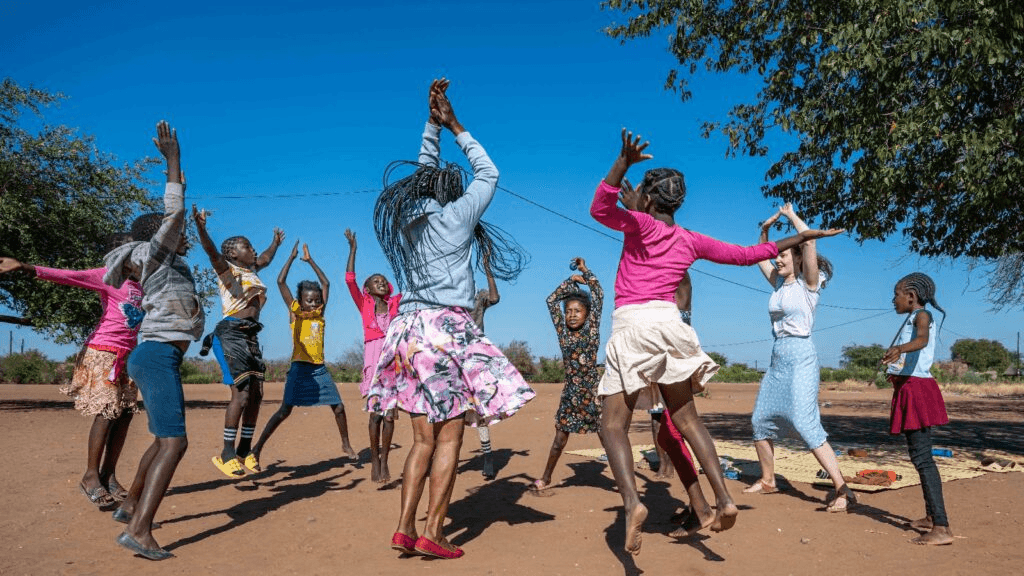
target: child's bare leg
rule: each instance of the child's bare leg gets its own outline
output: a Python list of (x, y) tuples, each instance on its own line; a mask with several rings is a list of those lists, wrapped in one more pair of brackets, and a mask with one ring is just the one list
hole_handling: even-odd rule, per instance
[(678, 434), (667, 414), (663, 414), (664, 421), (659, 421), (660, 427), (657, 443), (665, 452), (668, 460), (664, 462), (664, 466), (668, 467), (670, 461), (687, 491), (690, 503), (691, 513), (684, 520), (679, 528), (670, 533), (670, 537), (681, 538), (690, 536), (711, 525), (715, 518), (714, 512), (706, 499), (699, 482), (698, 474), (693, 464), (692, 458), (681, 437), (675, 436)]
[(634, 464), (628, 434), (633, 408), (636, 402), (637, 393), (630, 394), (619, 393), (603, 397), (601, 427), (599, 435), (624, 505), (626, 529), (625, 550), (635, 555), (640, 552), (642, 541), (641, 527), (647, 515), (647, 509), (640, 503), (635, 481)]
[(380, 470), (379, 481), (382, 483), (387, 483), (391, 481), (388, 463), (394, 431), (394, 420), (392, 416), (385, 414), (382, 421), (381, 430), (380, 461)]
[(686, 439), (703, 468), (716, 496), (716, 519), (711, 528), (715, 531), (725, 531), (735, 524), (738, 510), (725, 484), (717, 451), (711, 437), (700, 418), (694, 405), (691, 385), (688, 381), (671, 385), (660, 384), (660, 389), (674, 424)]
[(661, 434), (660, 413), (651, 413), (651, 426), (655, 449), (659, 459), (659, 467), (657, 472), (654, 477), (658, 479), (668, 479), (672, 477), (673, 473), (673, 467), (670, 463), (671, 457), (658, 440)]
[(231, 398), (225, 412), (224, 429), (225, 430), (221, 458), (222, 462), (227, 462), (237, 456), (234, 439), (233, 435), (237, 433), (243, 412), (248, 400), (249, 388), (239, 389), (237, 385), (230, 386), (231, 394)]
[(418, 533), (415, 524), (416, 511), (421, 497), (427, 473), (435, 448), (434, 426), (429, 423), (425, 415), (414, 415), (410, 418), (413, 432), (413, 443), (404, 466), (401, 500), (401, 506), (399, 522), (396, 531), (416, 539)]
[(147, 476), (153, 461), (159, 451), (160, 446), (158, 439), (154, 438), (154, 441), (144, 453), (140, 460), (135, 476), (128, 491), (128, 497), (120, 504), (119, 509), (129, 514), (133, 514), (141, 496), (143, 488), (146, 482)]
[(343, 404), (340, 403), (335, 405), (331, 406), (341, 438), (343, 451), (348, 457), (354, 457), (356, 454), (350, 443), (348, 431), (346, 412)]
[(248, 397), (244, 407), (241, 419), (242, 431), (238, 444), (237, 453), (243, 459), (251, 452), (252, 436), (256, 427), (263, 397), (263, 380), (251, 377), (250, 382), (248, 387), (249, 391)]
[(380, 483), (380, 441), (381, 429), (383, 418), (380, 414), (375, 413), (371, 413), (369, 417), (369, 421), (368, 425), (369, 433), (371, 464), (371, 480), (376, 483)]
[(431, 465), (430, 475), (429, 498), (424, 536), (449, 550), (456, 549), (445, 538), (443, 532), (443, 523), (447, 513), (457, 472), (457, 465), (463, 439), (464, 428), (462, 416), (433, 425), (436, 435), (436, 442)]
[(544, 470), (540, 480), (541, 484), (536, 487), (538, 489), (544, 489), (550, 486), (554, 468), (561, 456), (569, 438), (569, 433), (565, 431), (556, 428), (555, 433)]
[(151, 548), (159, 548), (159, 544), (154, 539), (151, 532), (153, 519), (170, 483), (177, 466), (185, 453), (188, 444), (187, 437), (176, 437), (174, 438), (157, 438), (158, 449), (145, 476), (145, 483), (131, 519), (125, 531), (144, 547)]
[(252, 453), (256, 455), (258, 460), (267, 442), (283, 421), (289, 417), (292, 411), (293, 407), (283, 402), (280, 407), (268, 420), (255, 445), (252, 449)]
[(101, 415), (96, 415), (91, 426), (89, 436), (87, 448), (87, 469), (81, 480), (81, 485), (87, 490), (91, 492), (98, 487), (106, 488), (100, 473), (100, 466), (105, 451), (113, 421), (105, 418)]
[(761, 477), (758, 482), (745, 489), (744, 493), (754, 493), (763, 492), (766, 487), (773, 489), (777, 488), (774, 473), (774, 448), (772, 439), (754, 440), (754, 446), (757, 453), (761, 471)]
[(107, 435), (107, 439), (99, 474), (102, 484), (108, 488), (112, 495), (119, 490), (123, 492), (123, 488), (116, 478), (116, 469), (126, 438), (128, 430), (133, 419), (133, 414), (125, 409), (119, 417), (112, 421)]

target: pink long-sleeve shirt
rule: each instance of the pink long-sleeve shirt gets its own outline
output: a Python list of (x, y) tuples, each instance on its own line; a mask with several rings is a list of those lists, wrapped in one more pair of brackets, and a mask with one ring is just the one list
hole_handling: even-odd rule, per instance
[(624, 244), (615, 283), (615, 307), (658, 301), (674, 302), (674, 294), (685, 273), (695, 260), (703, 259), (722, 264), (750, 265), (779, 255), (774, 241), (752, 246), (742, 246), (726, 243), (704, 235), (664, 223), (645, 213), (623, 209), (617, 205), (620, 190), (602, 181), (597, 188), (591, 207), (591, 215), (601, 224), (624, 233)]
[(35, 266), (37, 278), (60, 284), (84, 288), (97, 292), (101, 300), (102, 310), (101, 320), (87, 341), (87, 345), (104, 349), (111, 348), (128, 352), (135, 348), (140, 325), (143, 317), (141, 306), (143, 293), (139, 283), (128, 279), (119, 289), (104, 283), (103, 278), (106, 268), (83, 270), (64, 270)]

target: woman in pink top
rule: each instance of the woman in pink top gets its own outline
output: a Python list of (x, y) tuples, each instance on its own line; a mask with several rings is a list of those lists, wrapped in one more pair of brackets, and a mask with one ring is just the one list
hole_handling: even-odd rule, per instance
[[(620, 154), (596, 192), (591, 208), (592, 217), (607, 227), (624, 232), (624, 243), (616, 280), (612, 333), (606, 346), (606, 369), (597, 391), (602, 400), (601, 440), (624, 504), (626, 525), (626, 551), (637, 555), (641, 546), (641, 529), (648, 512), (640, 502), (635, 483), (631, 448), (627, 433), (639, 392), (651, 384), (657, 385), (675, 425), (689, 443), (707, 475), (717, 498), (717, 513), (711, 529), (721, 531), (733, 526), (738, 510), (726, 488), (714, 444), (695, 409), (693, 397), (720, 368), (701, 348), (695, 331), (680, 319), (674, 296), (685, 272), (697, 258), (724, 264), (749, 265), (777, 256), (778, 252), (811, 239), (839, 234), (842, 230), (809, 230), (777, 242), (745, 247), (729, 244), (676, 226), (673, 216), (685, 197), (684, 175), (669, 167), (649, 170), (635, 191), (627, 184), (620, 189), (629, 166), (653, 157), (643, 151), (649, 146), (623, 129)], [(620, 198), (626, 210), (616, 206)]]
[[(38, 279), (96, 291), (100, 298), (102, 307), (101, 320), (78, 355), (72, 380), (59, 390), (74, 399), (76, 409), (86, 416), (94, 416), (88, 442), (87, 469), (80, 483), (80, 490), (99, 508), (106, 509), (125, 499), (127, 492), (116, 479), (115, 470), (133, 415), (136, 411), (137, 387), (124, 370), (126, 359), (136, 345), (138, 331), (143, 315), (141, 304), (143, 294), (138, 282), (128, 281), (118, 289), (103, 283), (104, 268), (77, 271), (54, 269), (20, 262), (12, 258), (0, 258), (0, 274), (20, 270), (34, 275)], [(161, 214), (150, 216), (153, 231), (159, 226)], [(145, 226), (146, 215), (140, 218), (133, 230)]]
[[(350, 248), (346, 272), (346, 283), (355, 304), (361, 315), (361, 322), (364, 332), (364, 357), (363, 376), (359, 392), (366, 398), (383, 346), (385, 335), (392, 319), (397, 315), (401, 294), (392, 295), (393, 287), (382, 274), (376, 273), (366, 278), (361, 291), (356, 281), (355, 264), (357, 245), (355, 233), (348, 229), (344, 232)], [(388, 460), (394, 429), (394, 409), (383, 414), (371, 412), (369, 418), (369, 434), (371, 458), (371, 478), (373, 482), (385, 484), (391, 481)]]

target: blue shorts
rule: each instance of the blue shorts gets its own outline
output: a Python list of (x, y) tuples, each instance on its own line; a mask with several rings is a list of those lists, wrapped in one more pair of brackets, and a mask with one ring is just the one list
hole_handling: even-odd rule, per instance
[(322, 405), (335, 406), (342, 403), (337, 387), (326, 367), (322, 364), (316, 364), (300, 361), (293, 361), (288, 372), (284, 393), (283, 404), (291, 406), (313, 406)]
[(159, 438), (186, 437), (183, 390), (180, 373), (180, 368), (184, 354), (180, 349), (170, 343), (147, 341), (139, 344), (132, 352), (127, 362), (127, 370), (129, 375), (139, 388), (148, 417), (150, 433)]

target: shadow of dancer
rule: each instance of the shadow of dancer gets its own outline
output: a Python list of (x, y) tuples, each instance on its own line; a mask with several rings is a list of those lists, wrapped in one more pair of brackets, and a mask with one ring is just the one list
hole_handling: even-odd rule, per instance
[(519, 503), (530, 485), (513, 480), (520, 479), (530, 482), (530, 478), (524, 474), (503, 478), (468, 489), (468, 496), (449, 505), (449, 516), (453, 520), (445, 529), (446, 533), (453, 534), (462, 530), (451, 542), (457, 546), (462, 546), (478, 537), (491, 525), (500, 521), (512, 525), (553, 521), (556, 517)]

